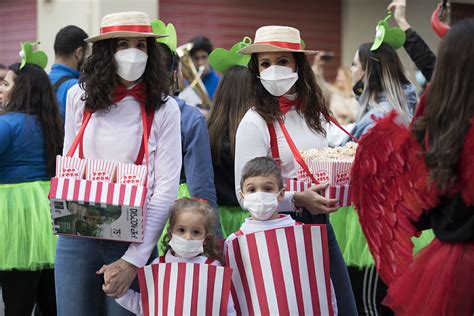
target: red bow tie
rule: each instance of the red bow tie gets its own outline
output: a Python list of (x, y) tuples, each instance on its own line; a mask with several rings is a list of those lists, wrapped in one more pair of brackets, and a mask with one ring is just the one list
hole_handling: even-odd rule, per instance
[(277, 99), (279, 99), (279, 107), (282, 114), (285, 115), (294, 105), (298, 110), (300, 107), (300, 105), (299, 100), (292, 101), (287, 98), (283, 96), (281, 96)]
[(120, 101), (127, 96), (133, 96), (137, 101), (141, 103), (145, 103), (146, 100), (145, 85), (143, 82), (140, 82), (131, 89), (127, 89), (126, 87), (122, 85), (118, 85), (116, 88), (114, 92), (114, 96), (113, 101), (115, 103)]

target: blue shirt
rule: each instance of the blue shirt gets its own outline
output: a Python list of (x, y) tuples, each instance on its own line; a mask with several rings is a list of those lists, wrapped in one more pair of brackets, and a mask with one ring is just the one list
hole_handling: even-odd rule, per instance
[(53, 85), (60, 79), (63, 77), (74, 77), (71, 79), (67, 80), (62, 83), (56, 92), (57, 102), (58, 102), (60, 114), (64, 123), (65, 119), (65, 109), (68, 90), (77, 83), (80, 75), (80, 72), (68, 66), (61, 64), (53, 64), (51, 70), (49, 74), (50, 79)]
[(208, 73), (201, 78), (211, 100), (213, 100), (214, 95), (218, 85), (220, 78), (220, 77), (216, 72), (216, 71), (211, 68)]
[(0, 184), (6, 184), (19, 183), (43, 180), (49, 180), (50, 178), (47, 173), (46, 161), (44, 155), (44, 140), (42, 130), (36, 116), (22, 113), (7, 113), (0, 116)]
[(189, 191), (192, 197), (201, 198), (207, 200), (212, 207), (217, 208), (216, 195), (214, 184), (214, 176), (207, 123), (205, 118), (197, 108), (186, 104), (184, 100), (175, 97), (181, 112), (181, 133), (182, 145), (183, 163), (181, 173), (181, 183), (187, 183)]

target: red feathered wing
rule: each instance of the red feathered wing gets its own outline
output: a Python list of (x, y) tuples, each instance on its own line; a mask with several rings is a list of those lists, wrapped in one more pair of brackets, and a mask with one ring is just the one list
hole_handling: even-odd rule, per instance
[(459, 174), (460, 176), (459, 181), (461, 194), (466, 205), (474, 205), (474, 118), (471, 118), (471, 125), (465, 137), (464, 142), (463, 149), (460, 157), (459, 166)]
[(376, 268), (384, 281), (389, 284), (397, 277), (412, 260), (413, 245), (410, 238), (416, 234), (416, 229), (412, 223), (417, 222), (423, 211), (438, 205), (438, 194), (435, 189), (428, 185), (428, 172), (419, 144), (407, 128), (396, 123), (395, 119), (397, 114), (393, 112), (381, 120), (363, 137), (359, 144), (352, 169), (351, 183), (353, 190), (352, 201), (359, 214), (360, 222), (375, 262)]

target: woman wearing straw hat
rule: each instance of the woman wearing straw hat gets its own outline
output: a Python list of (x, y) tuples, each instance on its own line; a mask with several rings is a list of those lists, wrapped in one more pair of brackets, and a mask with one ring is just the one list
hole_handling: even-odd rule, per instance
[[(295, 178), (298, 167), (295, 156), (299, 150), (327, 147), (326, 132), (328, 125), (329, 109), (316, 82), (309, 62), (305, 55), (316, 52), (303, 49), (299, 31), (295, 28), (283, 26), (263, 26), (256, 31), (254, 43), (241, 49), (238, 53), (251, 54), (249, 69), (252, 75), (252, 107), (244, 116), (237, 130), (235, 157), (235, 184), (237, 196), (242, 206), (241, 190), (239, 183), (243, 167), (247, 161), (260, 156), (272, 156), (280, 163), (282, 174), (285, 178)], [(304, 192), (286, 192), (284, 201), (279, 204), (279, 211), (292, 213), (297, 220), (304, 223), (323, 223), (328, 225), (331, 278), (335, 288), (339, 313), (343, 315), (357, 315), (355, 303), (347, 271), (332, 228), (327, 219), (327, 214), (336, 210), (336, 200), (326, 199), (318, 193), (325, 185), (318, 185)], [(303, 210), (297, 215), (297, 209)]]
[[(149, 138), (147, 219), (142, 243), (131, 243), (60, 236), (58, 240), (55, 271), (58, 315), (130, 315), (130, 313), (118, 305), (113, 298), (122, 296), (131, 285), (137, 291), (136, 269), (145, 265), (152, 254), (156, 255), (156, 243), (168, 217), (169, 209), (176, 197), (181, 165), (180, 111), (175, 101), (165, 95), (168, 90), (168, 74), (161, 64), (155, 40), (162, 35), (153, 34), (147, 14), (139, 12), (123, 12), (107, 15), (102, 20), (100, 34), (85, 40), (93, 44), (92, 53), (85, 63), (79, 83), (69, 91), (66, 106), (65, 138), (64, 147), (67, 151), (81, 126), (85, 111), (93, 112), (84, 134), (83, 145), (83, 157), (129, 163), (134, 162), (139, 152), (143, 133), (142, 116), (152, 117)], [(100, 274), (109, 269), (117, 269), (120, 273), (103, 285)], [(104, 296), (102, 290), (109, 296)]]

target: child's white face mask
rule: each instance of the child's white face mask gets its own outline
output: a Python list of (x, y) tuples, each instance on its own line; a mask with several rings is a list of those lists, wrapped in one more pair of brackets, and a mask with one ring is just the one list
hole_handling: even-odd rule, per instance
[(293, 71), (290, 67), (274, 65), (260, 72), (259, 78), (262, 84), (267, 91), (274, 96), (281, 96), (288, 92), (291, 89), (298, 79), (298, 73)]
[(244, 208), (250, 212), (252, 216), (258, 220), (264, 221), (269, 219), (275, 212), (278, 206), (278, 202), (277, 197), (279, 193), (267, 192), (255, 192), (253, 193), (248, 193), (244, 195), (244, 200), (243, 204)]
[(202, 240), (188, 240), (172, 233), (172, 237), (169, 243), (169, 245), (177, 256), (183, 258), (189, 259), (197, 256), (203, 253), (204, 249), (203, 248), (204, 239)]

